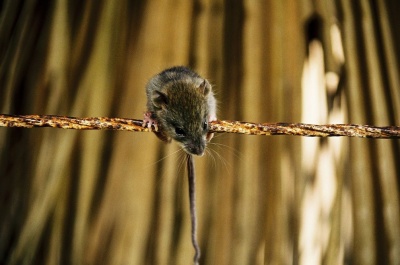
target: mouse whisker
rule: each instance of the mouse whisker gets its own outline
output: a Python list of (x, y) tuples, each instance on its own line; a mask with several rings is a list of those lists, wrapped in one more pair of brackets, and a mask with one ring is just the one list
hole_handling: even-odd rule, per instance
[(214, 143), (208, 143), (211, 144), (211, 145), (223, 150), (227, 150), (231, 152), (237, 158), (241, 160), (243, 159), (242, 157), (242, 153), (235, 148), (231, 146), (224, 144), (216, 142), (212, 142)]
[(174, 175), (175, 175), (175, 186), (177, 182), (176, 182), (177, 180), (180, 187), (184, 170), (183, 169), (185, 166), (187, 157), (186, 159), (186, 157), (187, 153), (185, 152), (183, 148), (180, 147), (177, 151), (178, 152), (177, 163), (176, 171)]
[(164, 156), (158, 160), (154, 162), (153, 162), (149, 165), (147, 166), (150, 167), (155, 166), (155, 165), (168, 158), (175, 155), (176, 154), (182, 150), (180, 149), (176, 150), (175, 151)]
[[(209, 148), (209, 152), (211, 157), (213, 158), (215, 165), (217, 165), (217, 157), (219, 161), (221, 161), (227, 173), (230, 174), (231, 172), (232, 166), (225, 157), (220, 154), (220, 153), (215, 150), (211, 148)], [(218, 145), (217, 147), (219, 147)]]

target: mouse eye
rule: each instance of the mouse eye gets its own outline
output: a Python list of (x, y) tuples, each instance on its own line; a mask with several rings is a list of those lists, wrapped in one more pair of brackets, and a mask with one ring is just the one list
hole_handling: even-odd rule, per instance
[(178, 137), (183, 137), (187, 134), (185, 132), (182, 128), (178, 127), (175, 127), (175, 132)]
[(208, 122), (206, 121), (204, 121), (203, 125), (203, 129), (204, 131), (208, 131)]

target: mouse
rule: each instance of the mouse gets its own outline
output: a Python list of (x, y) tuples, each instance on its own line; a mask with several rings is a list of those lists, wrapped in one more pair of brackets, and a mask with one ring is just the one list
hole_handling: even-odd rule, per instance
[(143, 122), (143, 127), (148, 127), (151, 132), (154, 126), (154, 132), (158, 138), (169, 143), (173, 140), (180, 144), (186, 153), (201, 156), (204, 154), (207, 143), (212, 139), (214, 133), (209, 133), (209, 125), (211, 121), (217, 120), (216, 111), (216, 100), (210, 82), (189, 68), (184, 66), (177, 66), (166, 69), (150, 79), (146, 86), (147, 104), (147, 112), (145, 112)]

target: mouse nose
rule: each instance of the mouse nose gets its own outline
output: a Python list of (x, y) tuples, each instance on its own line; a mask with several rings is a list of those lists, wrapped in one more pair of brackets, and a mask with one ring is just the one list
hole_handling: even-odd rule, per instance
[(187, 145), (185, 149), (191, 154), (198, 155), (198, 156), (202, 156), (204, 153), (205, 148), (205, 144), (191, 144)]

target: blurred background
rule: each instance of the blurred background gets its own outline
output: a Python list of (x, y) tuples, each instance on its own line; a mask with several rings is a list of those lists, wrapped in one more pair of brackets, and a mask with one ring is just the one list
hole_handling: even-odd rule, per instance
[[(141, 118), (146, 109), (145, 85), (150, 78), (165, 68), (176, 65), (188, 65), (213, 83), (218, 101), (218, 119), (260, 122), (352, 123), (379, 125), (400, 125), (400, 30), (400, 1), (296, 0), (270, 1), (243, 0), (81, 1), (74, 0), (42, 1), (5, 0), (0, 2), (0, 114), (52, 114), (83, 117), (99, 116)], [(257, 136), (218, 134), (212, 141), (205, 156), (196, 158), (197, 188), (198, 237), (202, 251), (201, 264), (400, 264), (400, 220), (399, 213), (400, 141), (339, 138), (324, 139), (289, 136)], [(0, 264), (191, 264), (194, 253), (190, 239), (190, 222), (184, 154), (175, 143), (165, 144), (150, 133), (0, 128)]]

